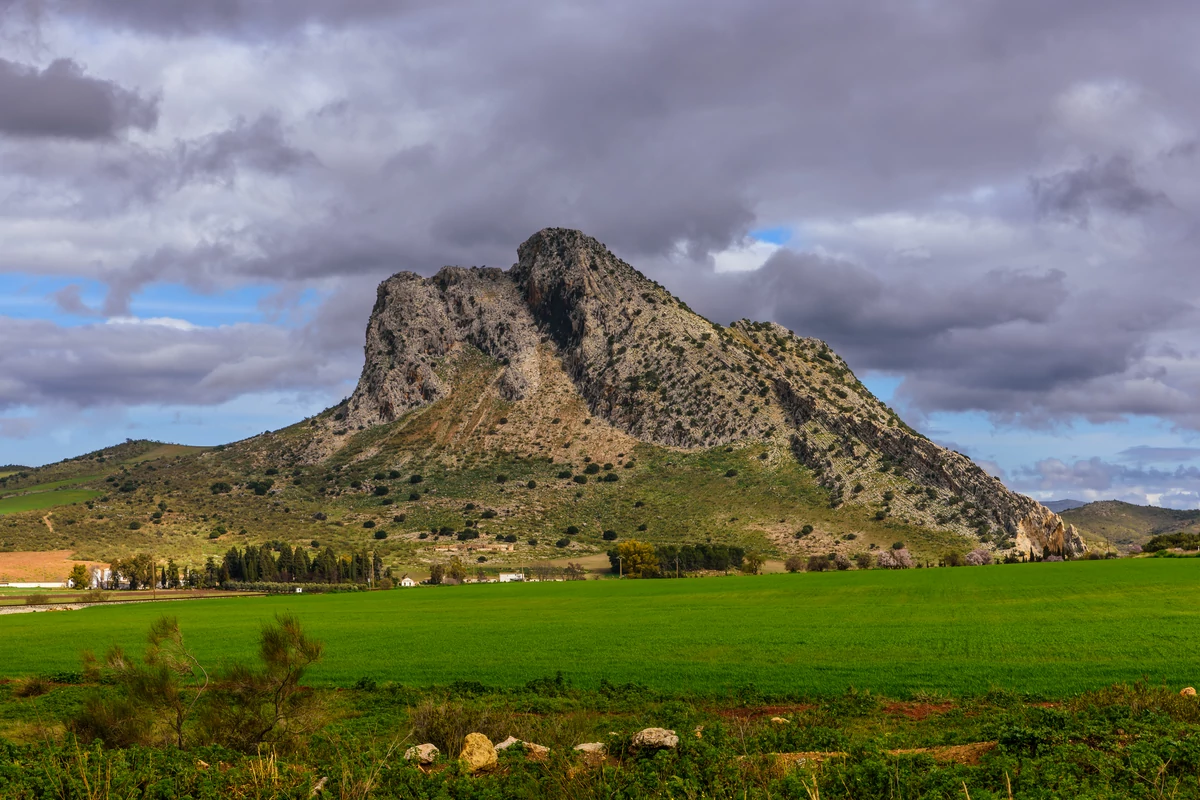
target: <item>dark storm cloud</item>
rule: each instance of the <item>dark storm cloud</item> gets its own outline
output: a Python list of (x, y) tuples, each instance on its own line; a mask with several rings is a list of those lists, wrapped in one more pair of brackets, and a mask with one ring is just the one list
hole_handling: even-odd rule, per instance
[(1137, 446), (1123, 450), (1119, 454), (1123, 460), (1142, 463), (1146, 462), (1157, 463), (1190, 461), (1200, 458), (1200, 448), (1192, 447), (1169, 447)]
[(158, 98), (146, 98), (111, 81), (88, 76), (82, 66), (69, 59), (57, 59), (42, 70), (0, 58), (0, 134), (21, 137), (58, 137), (87, 140), (108, 138), (130, 127), (149, 130), (158, 122)]
[(1131, 214), (1156, 206), (1169, 205), (1169, 200), (1164, 192), (1148, 189), (1140, 184), (1131, 159), (1126, 156), (1114, 156), (1102, 162), (1094, 157), (1081, 167), (1031, 179), (1031, 188), (1038, 214), (1045, 217), (1059, 217), (1086, 226), (1096, 206)]
[[(402, 268), (429, 274), (445, 263), (511, 265), (516, 245), (541, 227), (564, 224), (591, 233), (715, 319), (768, 318), (829, 341), (858, 369), (904, 374), (899, 398), (917, 411), (978, 410), (1029, 424), (1147, 412), (1195, 425), (1197, 323), (1188, 300), (1200, 294), (1193, 268), (1199, 114), (1187, 67), (1200, 20), (1185, 3), (813, 0), (809, 2), (693, 2), (538, 3), (228, 0), (57, 0), (44, 5), (57, 26), (80, 26), (69, 47), (132, 47), (123, 84), (165, 86), (161, 122), (152, 140), (83, 148), (55, 141), (5, 150), (13, 192), (0, 192), (0, 221), (80, 246), (52, 260), (36, 242), (10, 254), (15, 237), (0, 227), (0, 265), (97, 278), (110, 284), (105, 313), (125, 314), (135, 293), (156, 281), (207, 287), (255, 283), (292, 297), (315, 285), (333, 291), (308, 334), (320, 346), (359, 348), (375, 281)], [(715, 274), (708, 259), (767, 223), (796, 225), (798, 242), (752, 274)], [(920, 226), (948, 209), (964, 219), (934, 236)], [(883, 230), (860, 224), (889, 214), (904, 222)], [(80, 310), (79, 297), (66, 293), (59, 305)], [(980, 235), (980, 219), (1001, 232)]]
[(50, 5), (69, 14), (76, 14), (139, 30), (168, 35), (188, 35), (215, 32), (242, 35), (260, 35), (291, 30), (309, 23), (340, 24), (389, 15), (401, 10), (426, 4), (399, 0), (223, 0), (193, 2), (186, 0), (58, 0)]

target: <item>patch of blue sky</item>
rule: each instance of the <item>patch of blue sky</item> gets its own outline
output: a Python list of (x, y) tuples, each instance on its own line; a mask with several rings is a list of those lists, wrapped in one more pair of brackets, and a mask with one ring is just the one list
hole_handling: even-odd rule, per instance
[(215, 406), (151, 405), (85, 410), (73, 413), (58, 409), (51, 420), (31, 409), (15, 409), (4, 412), (3, 417), (33, 421), (32, 430), (25, 437), (0, 439), (0, 463), (18, 463), (38, 466), (107, 447), (129, 438), (208, 446), (227, 443), (292, 425), (336, 403), (354, 388), (350, 383), (333, 391), (296, 393), (276, 392), (248, 394)]
[(885, 373), (869, 372), (858, 377), (865, 387), (878, 399), (891, 407), (897, 390), (903, 380), (903, 376)]
[[(294, 327), (305, 323), (322, 299), (316, 290), (307, 289), (281, 303), (271, 302), (276, 289), (266, 285), (249, 285), (207, 293), (177, 284), (152, 284), (139, 291), (130, 301), (130, 315), (141, 318), (166, 317), (183, 320), (199, 327), (211, 327), (241, 323), (269, 323), (287, 327)], [(71, 313), (62, 309), (51, 295), (71, 285), (79, 286), (81, 299), (85, 305), (98, 311), (102, 308), (107, 289), (102, 281), (50, 277), (18, 273), (0, 274), (0, 314), (11, 318), (48, 320), (67, 327), (94, 323), (99, 318), (95, 315)]]
[(1047, 458), (1055, 458), (1067, 463), (1097, 457), (1106, 461), (1123, 461), (1122, 451), (1139, 446), (1162, 447), (1178, 447), (1194, 443), (1197, 437), (1180, 433), (1168, 422), (1157, 417), (1141, 416), (1100, 423), (1078, 420), (1068, 426), (1043, 429), (1032, 429), (998, 425), (983, 412), (939, 412), (930, 415), (917, 427), (934, 440), (959, 449), (972, 457), (997, 462), (1008, 474)]
[(95, 319), (64, 313), (50, 295), (74, 283), (80, 286), (82, 300), (89, 305), (97, 306), (102, 302), (106, 289), (102, 282), (76, 279), (60, 278), (20, 273), (2, 273), (0, 277), (0, 315), (20, 319), (41, 319), (50, 320), (65, 326), (87, 324)]
[(793, 238), (793, 230), (788, 226), (776, 226), (772, 227), (756, 229), (749, 232), (750, 237), (759, 241), (780, 246), (787, 244)]

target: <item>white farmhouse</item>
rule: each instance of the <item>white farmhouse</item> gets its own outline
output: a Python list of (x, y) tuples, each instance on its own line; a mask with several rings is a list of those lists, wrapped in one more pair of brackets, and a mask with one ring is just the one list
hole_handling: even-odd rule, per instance
[(407, 588), (410, 587), (414, 587), (417, 585), (416, 581), (409, 576), (410, 575), (405, 574), (400, 578), (399, 582), (399, 586)]
[(524, 574), (519, 572), (515, 573), (500, 572), (499, 575), (499, 583), (516, 582), (523, 582), (525, 578)]

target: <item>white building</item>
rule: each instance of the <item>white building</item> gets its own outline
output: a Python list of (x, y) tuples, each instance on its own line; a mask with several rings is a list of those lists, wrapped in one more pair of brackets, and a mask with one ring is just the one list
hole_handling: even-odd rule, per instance
[(510, 582), (522, 582), (526, 579), (523, 573), (511, 573), (501, 572), (499, 575), (499, 582), (503, 583)]
[(399, 585), (406, 588), (410, 587), (414, 587), (417, 585), (416, 581), (406, 574), (401, 577), (399, 581)]

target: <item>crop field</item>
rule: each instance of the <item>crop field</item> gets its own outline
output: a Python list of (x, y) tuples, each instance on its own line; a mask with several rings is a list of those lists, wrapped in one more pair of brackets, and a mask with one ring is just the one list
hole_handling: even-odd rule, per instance
[(47, 491), (7, 497), (0, 499), (0, 515), (29, 511), (39, 511), (88, 500), (103, 495), (100, 491), (81, 489), (67, 489), (55, 491)]
[(852, 686), (902, 698), (921, 691), (972, 694), (999, 687), (1055, 697), (1147, 676), (1151, 682), (1190, 686), (1200, 679), (1194, 655), (1200, 628), (1200, 560), (1143, 559), (893, 572), (875, 571), (678, 580), (426, 587), (369, 593), (214, 600), (0, 617), (0, 675), (13, 676), (77, 669), (80, 648), (103, 649), (111, 643), (137, 648), (152, 620), (164, 613), (176, 614), (187, 640), (204, 662), (244, 656), (259, 624), (281, 610), (296, 611), (307, 629), (326, 642), (327, 656), (311, 676), (320, 685), (349, 685), (361, 677), (421, 686), (462, 680), (509, 687), (561, 671), (578, 686), (595, 687), (602, 680), (639, 683), (659, 689), (715, 695), (752, 685), (765, 692), (827, 696)]

